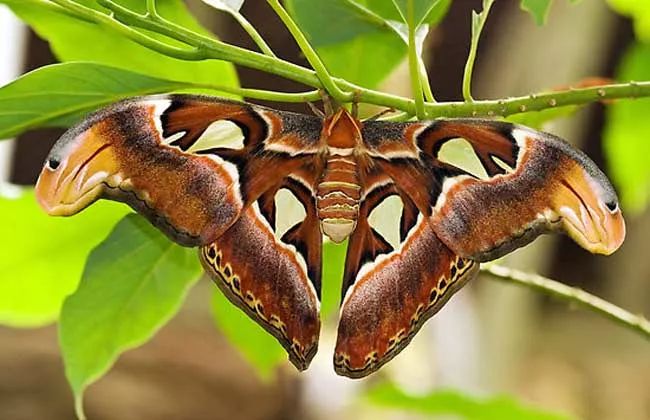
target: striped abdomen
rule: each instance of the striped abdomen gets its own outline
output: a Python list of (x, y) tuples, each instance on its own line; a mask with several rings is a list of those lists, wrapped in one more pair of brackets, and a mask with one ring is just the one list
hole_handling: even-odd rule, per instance
[(360, 189), (356, 163), (351, 156), (332, 155), (328, 157), (325, 170), (317, 191), (317, 205), (318, 215), (321, 222), (321, 228), (323, 233), (336, 243), (342, 242), (352, 233), (356, 226), (359, 208)]

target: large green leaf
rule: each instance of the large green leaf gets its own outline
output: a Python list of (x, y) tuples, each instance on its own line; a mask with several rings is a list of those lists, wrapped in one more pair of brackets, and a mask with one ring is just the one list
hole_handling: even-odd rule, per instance
[[(396, 67), (406, 55), (407, 48), (403, 41), (393, 33), (381, 31), (371, 33), (356, 37), (344, 43), (319, 47), (317, 51), (327, 66), (330, 73), (367, 88), (376, 88)], [(368, 56), (371, 50), (373, 56)]]
[(409, 395), (392, 384), (384, 383), (369, 390), (364, 397), (371, 403), (382, 407), (424, 414), (428, 416), (452, 416), (450, 418), (478, 420), (565, 420), (571, 418), (565, 415), (555, 414), (535, 408), (525, 406), (510, 397), (503, 396), (485, 399), (469, 396), (457, 391), (445, 390), (438, 391), (423, 395)]
[[(379, 16), (364, 13), (362, 9), (354, 7), (350, 0), (315, 1), (311, 0), (287, 0), (286, 6), (300, 27), (323, 60), (330, 73), (366, 87), (375, 88), (395, 67), (406, 54), (406, 47), (384, 19)], [(361, 0), (358, 4), (365, 6), (366, 1)]]
[[(626, 210), (638, 212), (647, 207), (650, 202), (650, 140), (650, 118), (650, 98), (617, 101), (607, 108), (607, 122), (604, 133), (604, 143), (608, 166), (615, 184), (621, 195), (622, 203)], [(650, 45), (636, 44), (628, 50), (618, 70), (617, 79), (622, 81), (629, 80), (650, 80)]]
[(181, 247), (171, 242), (144, 219), (136, 215), (129, 215), (118, 224), (105, 241), (92, 251), (89, 257), (78, 289), (66, 299), (61, 313), (60, 328), (60, 340), (65, 366), (66, 375), (76, 396), (78, 410), (84, 389), (107, 371), (121, 353), (145, 342), (177, 312), (189, 288), (202, 275), (195, 249)]
[[(37, 0), (0, 0), (0, 3), (5, 3), (23, 20), (29, 24), (41, 37), (48, 41), (57, 57), (62, 61), (91, 61), (122, 68), (165, 79), (201, 83), (216, 83), (228, 86), (234, 86), (238, 83), (232, 64), (214, 60), (198, 61), (184, 61), (168, 57), (142, 46), (125, 38), (106, 27), (83, 21), (42, 6), (42, 2)], [(187, 10), (182, 0), (157, 0), (158, 11), (168, 19), (178, 24), (206, 34)], [(144, 12), (145, 1), (140, 0), (118, 0), (117, 3), (127, 6), (139, 12)], [(78, 0), (79, 3), (102, 10), (94, 0)]]
[(238, 349), (246, 360), (255, 368), (261, 378), (266, 379), (272, 378), (275, 368), (287, 358), (286, 352), (272, 335), (267, 332), (225, 297), (221, 291), (217, 289), (213, 295), (211, 305), (214, 318), (217, 327), (234, 347)]
[[(331, 73), (366, 87), (376, 88), (406, 56), (407, 48), (396, 21), (403, 22), (398, 10), (392, 0), (336, 0), (315, 2), (311, 0), (289, 0), (285, 3), (295, 19), (323, 60)], [(444, 17), (451, 0), (428, 0), (424, 2), (431, 6), (430, 12), (424, 19), (425, 23), (434, 24)]]
[(42, 67), (25, 75), (0, 89), (0, 138), (8, 138), (31, 128), (50, 126), (68, 126), (84, 115), (98, 108), (128, 97), (158, 93), (187, 88), (189, 84), (150, 77), (130, 71), (98, 64), (73, 62)]
[[(288, 10), (293, 16), (314, 47), (318, 48), (324, 46), (346, 42), (366, 33), (374, 33), (382, 30), (390, 32), (388, 28), (381, 18), (373, 19), (371, 15), (364, 13), (362, 9), (352, 6), (351, 0), (314, 1), (310, 0), (290, 0), (285, 2)], [(358, 4), (364, 4), (361, 0)]]
[(0, 218), (3, 222), (0, 262), (0, 324), (16, 327), (32, 327), (41, 326), (56, 320), (65, 297), (74, 291), (80, 279), (84, 263), (90, 250), (102, 240), (118, 220), (128, 211), (126, 206), (109, 202), (100, 202), (73, 218), (56, 218), (48, 216), (37, 206), (33, 191), (24, 191), (17, 199), (0, 198)]
[(632, 18), (634, 22), (635, 33), (639, 39), (646, 42), (650, 42), (650, 1), (644, 0), (608, 0), (608, 2), (613, 9), (619, 13)]

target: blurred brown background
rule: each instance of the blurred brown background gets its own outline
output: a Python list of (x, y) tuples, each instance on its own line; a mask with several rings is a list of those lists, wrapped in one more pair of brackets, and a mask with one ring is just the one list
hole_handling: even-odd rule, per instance
[[(481, 277), (459, 294), (382, 375), (419, 391), (447, 385), (480, 395), (508, 393), (525, 402), (586, 419), (650, 419), (650, 347), (648, 341), (584, 310), (575, 310), (536, 293)], [(355, 402), (365, 383), (335, 378), (330, 365), (332, 347), (326, 330), (318, 359), (308, 374), (298, 374), (289, 366), (282, 366), (274, 381), (263, 382), (214, 327), (206, 304), (213, 285), (204, 280), (192, 293), (180, 315), (147, 344), (124, 355), (108, 375), (90, 388), (86, 395), (87, 415), (92, 419), (208, 419), (377, 418), (381, 413), (390, 418), (414, 418), (397, 412), (383, 413)], [(585, 1), (571, 7), (566, 1), (554, 2), (547, 26), (539, 27), (517, 7), (519, 2), (497, 1), (486, 26), (475, 71), (475, 98), (491, 98), (519, 95), (574, 83), (588, 76), (613, 76), (615, 67), (633, 36), (630, 22), (612, 13), (603, 1)], [(627, 220), (628, 238), (619, 252), (608, 258), (590, 255), (565, 237), (546, 237), (507, 258), (506, 265), (536, 271), (572, 285), (580, 286), (633, 312), (650, 314), (650, 262), (646, 243), (650, 230), (650, 211)], [(73, 404), (58, 351), (56, 331), (54, 326), (35, 330), (0, 329), (0, 419), (73, 419)], [(454, 1), (448, 16), (428, 39), (427, 52), (432, 87), (439, 100), (460, 100), (460, 86), (470, 32), (470, 10), (481, 8), (481, 0)], [(545, 128), (573, 141), (606, 170), (601, 144), (604, 108), (596, 104), (576, 116)], [(17, 142), (11, 180), (20, 184), (33, 184), (44, 157), (59, 133), (54, 129), (27, 134)], [(246, 1), (244, 12), (278, 54), (296, 62), (304, 63), (293, 41), (263, 1)], [(243, 31), (228, 16), (219, 16), (194, 0), (191, 5), (203, 22), (228, 42), (254, 48)], [(302, 88), (294, 83), (250, 70), (240, 69), (242, 86), (292, 91)], [(45, 43), (31, 34), (25, 71), (54, 61)], [(385, 89), (408, 96), (407, 70), (399, 70), (386, 84)], [(310, 112), (305, 105), (271, 104), (276, 107)]]

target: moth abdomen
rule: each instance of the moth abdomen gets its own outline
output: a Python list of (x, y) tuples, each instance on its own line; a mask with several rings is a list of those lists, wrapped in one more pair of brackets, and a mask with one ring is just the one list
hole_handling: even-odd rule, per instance
[(317, 209), (322, 231), (326, 235), (334, 242), (339, 243), (346, 239), (355, 229), (358, 216), (361, 187), (359, 181), (356, 162), (351, 156), (344, 157), (335, 155), (328, 157), (322, 179), (317, 188)]

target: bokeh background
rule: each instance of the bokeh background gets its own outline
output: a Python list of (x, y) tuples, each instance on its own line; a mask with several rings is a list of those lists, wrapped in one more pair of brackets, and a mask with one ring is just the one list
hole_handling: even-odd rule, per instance
[[(605, 420), (650, 419), (650, 344), (646, 339), (582, 309), (575, 309), (534, 292), (482, 276), (463, 289), (423, 329), (409, 347), (379, 373), (364, 380), (353, 381), (335, 376), (331, 361), (337, 319), (326, 319), (318, 355), (307, 373), (297, 373), (287, 362), (263, 377), (215, 326), (207, 298), (215, 288), (206, 278), (194, 287), (178, 316), (145, 345), (124, 354), (110, 372), (86, 392), (86, 411), (90, 419), (376, 419), (432, 418), (421, 406), (435, 403), (440, 390), (448, 390), (469, 405), (501, 397), (566, 418)], [(546, 26), (539, 26), (512, 1), (497, 1), (485, 28), (475, 70), (475, 98), (492, 98), (520, 95), (571, 85), (589, 76), (615, 77), (623, 56), (636, 41), (632, 21), (613, 12), (605, 1), (593, 0), (571, 4), (564, 0), (554, 2)], [(563, 236), (544, 237), (505, 258), (504, 265), (534, 271), (590, 291), (633, 312), (650, 314), (650, 211), (644, 205), (626, 214), (628, 237), (621, 249), (611, 257), (592, 256)], [(72, 395), (66, 382), (58, 347), (56, 325), (33, 329), (0, 328), (0, 419), (70, 419), (74, 416)], [(462, 72), (469, 43), (471, 10), (481, 8), (481, 0), (454, 0), (447, 16), (428, 38), (425, 53), (433, 90), (439, 100), (460, 100)], [(8, 10), (0, 6), (0, 80), (3, 84), (22, 73), (55, 61), (47, 44), (14, 19)], [(24, 135), (13, 142), (0, 142), (0, 166), (7, 182), (33, 186), (45, 156), (60, 130), (38, 130)], [(607, 172), (612, 170), (602, 143), (607, 120), (605, 106), (597, 104), (543, 127), (578, 145)], [(243, 11), (279, 55), (301, 64), (305, 61), (282, 25), (263, 1), (246, 1)], [(196, 1), (187, 1), (197, 17), (225, 41), (254, 49), (235, 21)], [(242, 86), (294, 91), (302, 88), (294, 83), (251, 70), (238, 69)], [(382, 85), (384, 90), (409, 96), (408, 69), (404, 64)], [(305, 105), (270, 104), (277, 108), (309, 113)], [(489, 405), (467, 418), (491, 418)], [(3, 237), (0, 247), (11, 247), (11, 239)], [(441, 399), (445, 405), (455, 398)]]

